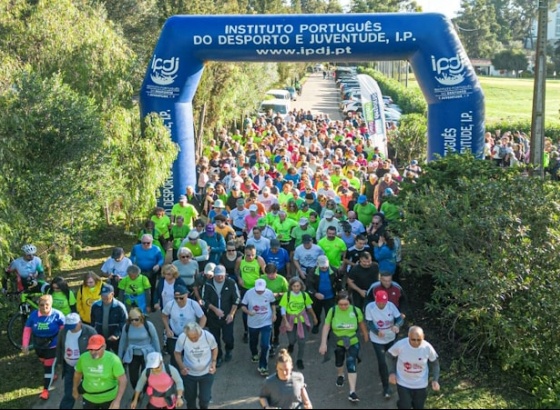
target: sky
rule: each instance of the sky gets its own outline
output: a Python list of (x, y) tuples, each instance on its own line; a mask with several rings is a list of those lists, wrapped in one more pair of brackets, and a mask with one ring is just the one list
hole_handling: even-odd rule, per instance
[(455, 17), (457, 12), (460, 8), (460, 0), (416, 0), (418, 4), (422, 6), (424, 12), (440, 12), (451, 18)]

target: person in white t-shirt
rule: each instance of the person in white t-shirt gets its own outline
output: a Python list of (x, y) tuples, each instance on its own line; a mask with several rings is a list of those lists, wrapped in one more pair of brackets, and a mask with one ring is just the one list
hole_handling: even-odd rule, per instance
[(386, 353), (386, 358), (389, 370), (389, 383), (397, 385), (398, 397), (397, 405), (399, 409), (423, 409), (427, 396), (427, 389), (429, 382), (429, 374), (432, 374), (431, 388), (435, 391), (440, 391), (439, 379), (440, 369), (438, 355), (432, 345), (424, 340), (424, 333), (422, 328), (418, 326), (413, 326), (409, 329), (408, 338), (402, 339), (393, 345)]
[(393, 344), (403, 322), (403, 319), (398, 309), (393, 303), (389, 301), (388, 294), (385, 290), (379, 290), (375, 296), (375, 301), (368, 304), (365, 309), (365, 318), (369, 332), (369, 336), (374, 348), (375, 353), (377, 358), (379, 374), (383, 385), (383, 396), (388, 400), (391, 396), (391, 391), (389, 385), (387, 364), (385, 358), (385, 354)]
[(188, 409), (208, 409), (212, 394), (212, 387), (216, 370), (218, 350), (217, 342), (214, 337), (209, 331), (205, 330), (196, 322), (190, 322), (185, 327), (178, 339), (175, 347), (174, 356), (184, 383), (184, 389), (185, 397)]
[(199, 303), (188, 297), (188, 290), (185, 286), (179, 285), (175, 288), (174, 299), (165, 305), (162, 311), (162, 320), (164, 327), (166, 337), (167, 351), (171, 354), (170, 364), (179, 369), (178, 363), (176, 363), (174, 354), (175, 350), (175, 346), (186, 325), (191, 322), (199, 322), (200, 326), (206, 326), (207, 318)]
[(104, 263), (101, 268), (101, 272), (109, 279), (112, 286), (116, 289), (118, 289), (118, 285), (121, 279), (127, 276), (127, 271), (128, 267), (132, 265), (132, 261), (127, 257), (125, 255), (124, 249), (119, 247), (113, 248), (112, 254)]
[[(241, 305), (241, 310), (249, 316), (247, 320), (249, 336), (249, 345), (251, 352), (253, 362), (259, 362), (258, 371), (263, 376), (268, 376), (268, 358), (270, 346), (270, 341), (273, 323), (276, 321), (276, 302), (275, 297), (272, 291), (266, 288), (266, 281), (263, 279), (257, 279), (254, 288), (247, 290), (242, 300)], [(260, 334), (260, 356), (257, 348)]]

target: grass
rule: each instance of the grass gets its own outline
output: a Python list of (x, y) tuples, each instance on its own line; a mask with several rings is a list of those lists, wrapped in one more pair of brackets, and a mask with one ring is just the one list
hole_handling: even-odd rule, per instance
[[(496, 77), (478, 77), (485, 96), (485, 102), (486, 124), (507, 121), (517, 122), (521, 120), (531, 121), (532, 116), (533, 92), (533, 79), (498, 78)], [(545, 117), (545, 121), (547, 126), (553, 125), (560, 126), (560, 80), (553, 80), (547, 79), (546, 86)], [(409, 87), (415, 87), (419, 88), (417, 83), (413, 80), (409, 81)]]

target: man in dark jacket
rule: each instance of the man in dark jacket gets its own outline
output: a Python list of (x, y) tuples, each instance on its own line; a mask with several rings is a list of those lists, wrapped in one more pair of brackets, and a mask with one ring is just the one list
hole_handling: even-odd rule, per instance
[(312, 307), (319, 322), (312, 328), (312, 333), (317, 334), (319, 330), (319, 325), (321, 318), (321, 314), (323, 310), (326, 316), (331, 308), (335, 305), (336, 295), (340, 288), (340, 282), (339, 271), (331, 268), (327, 256), (322, 255), (317, 258), (317, 269), (312, 273), (307, 275), (307, 291), (312, 297), (313, 302)]
[(114, 287), (108, 284), (104, 284), (101, 289), (101, 300), (94, 303), (91, 309), (91, 323), (97, 332), (105, 337), (107, 348), (117, 354), (120, 337), (124, 326), (128, 318), (128, 314), (125, 305), (114, 297)]
[(58, 333), (57, 350), (57, 363), (62, 364), (62, 376), (64, 383), (64, 394), (59, 407), (61, 409), (74, 409), (75, 400), (72, 394), (73, 384), (73, 380), (75, 369), (74, 367), (81, 354), (87, 352), (87, 344), (91, 336), (97, 334), (96, 330), (92, 327), (82, 323), (81, 319), (78, 313), (71, 313), (66, 316), (64, 328)]
[[(220, 367), (223, 361), (229, 362), (232, 357), (232, 351), (234, 347), (234, 317), (240, 302), (240, 294), (237, 285), (234, 280), (226, 277), (226, 268), (222, 265), (217, 265), (214, 270), (214, 276), (212, 280), (207, 281), (202, 289), (202, 297), (206, 308), (207, 318), (207, 327), (214, 337), (218, 345), (217, 367)], [(225, 355), (224, 358), (221, 343), (222, 338), (225, 345)]]

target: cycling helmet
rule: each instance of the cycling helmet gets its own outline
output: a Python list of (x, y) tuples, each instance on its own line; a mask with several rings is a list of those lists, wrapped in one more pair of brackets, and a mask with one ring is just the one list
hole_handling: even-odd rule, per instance
[(26, 244), (21, 248), (23, 252), (27, 255), (35, 255), (37, 251), (37, 247), (32, 244)]

